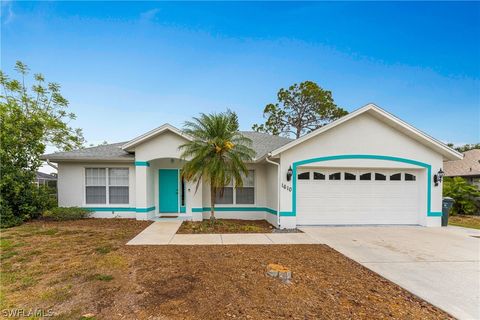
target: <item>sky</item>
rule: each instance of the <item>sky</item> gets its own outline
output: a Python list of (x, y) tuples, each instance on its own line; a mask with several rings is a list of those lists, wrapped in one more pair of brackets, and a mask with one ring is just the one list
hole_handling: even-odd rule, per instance
[(266, 104), (275, 102), (278, 90), (306, 80), (315, 81), (323, 88), (332, 91), (336, 104), (350, 111), (372, 102), (439, 140), (459, 144), (480, 142), (480, 3), (476, 2), (147, 2), (27, 2), (1, 1), (1, 69), (12, 77), (14, 62), (20, 60), (28, 65), (33, 73), (42, 72), (47, 80), (61, 83), (63, 95), (70, 101), (70, 108), (78, 117), (70, 125), (82, 128), (88, 143), (115, 142), (127, 141), (166, 122), (179, 127), (187, 120), (200, 113), (220, 112), (230, 108), (238, 113), (242, 130), (250, 130), (253, 123), (263, 122), (262, 113)]

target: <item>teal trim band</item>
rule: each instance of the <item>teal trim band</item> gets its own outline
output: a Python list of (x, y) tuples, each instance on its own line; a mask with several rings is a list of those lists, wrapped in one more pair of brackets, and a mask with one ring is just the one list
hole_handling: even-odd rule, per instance
[(185, 213), (186, 211), (186, 210), (185, 206), (181, 206), (183, 207), (180, 207), (180, 213)]
[(296, 194), (297, 172), (297, 167), (303, 165), (311, 163), (327, 161), (349, 159), (368, 159), (390, 161), (405, 163), (410, 164), (421, 167), (426, 169), (427, 173), (427, 216), (438, 216), (438, 212), (431, 212), (431, 183), (432, 178), (431, 169), (431, 165), (418, 161), (410, 159), (390, 156), (377, 155), (365, 154), (352, 154), (348, 155), (340, 155), (321, 157), (308, 159), (297, 161), (292, 164), (293, 177), (292, 182), (292, 212), (281, 212), (281, 216), (296, 216)]
[(149, 167), (150, 165), (148, 161), (135, 161), (135, 166), (144, 166)]
[[(238, 211), (247, 212), (266, 212), (275, 215), (277, 214), (277, 211), (273, 209), (266, 207), (215, 207), (215, 211), (218, 212), (234, 212)], [(192, 208), (192, 212), (208, 212), (212, 209), (209, 207), (205, 207), (201, 208)]]
[(91, 211), (97, 211), (102, 212), (109, 211), (128, 212), (136, 212), (136, 208), (128, 207), (84, 207), (82, 208)]
[(136, 208), (135, 211), (141, 213), (153, 211), (155, 210), (155, 206), (151, 206), (153, 207), (143, 208)]
[(112, 211), (119, 212), (149, 212), (155, 210), (155, 206), (147, 208), (122, 207), (84, 207), (82, 208), (90, 211), (107, 212), (114, 212)]
[(284, 211), (280, 212), (280, 216), (295, 216), (295, 213), (293, 212), (282, 212)]
[(428, 216), (433, 217), (441, 217), (443, 215), (442, 212), (430, 212), (429, 211)]

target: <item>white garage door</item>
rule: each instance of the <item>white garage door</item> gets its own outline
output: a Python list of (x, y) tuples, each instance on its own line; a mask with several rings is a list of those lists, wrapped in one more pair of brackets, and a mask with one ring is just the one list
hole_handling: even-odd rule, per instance
[(376, 169), (340, 169), (311, 168), (298, 170), (297, 179), (297, 224), (301, 225), (388, 224), (419, 224), (419, 200), (422, 194), (419, 184), (419, 171), (414, 170)]

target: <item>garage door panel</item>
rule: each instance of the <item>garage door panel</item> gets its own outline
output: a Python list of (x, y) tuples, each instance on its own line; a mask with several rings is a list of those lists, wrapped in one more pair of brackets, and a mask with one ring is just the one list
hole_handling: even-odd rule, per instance
[[(366, 169), (319, 169), (313, 168), (303, 171), (310, 171), (312, 179), (314, 171), (321, 172), (327, 176), (327, 180), (297, 180), (297, 223), (301, 225), (330, 224), (340, 225), (345, 224), (417, 224), (419, 215), (419, 181), (404, 181), (404, 172), (398, 169), (392, 170)], [(370, 172), (373, 180), (377, 172), (386, 176), (387, 181), (378, 181), (372, 180), (360, 181), (359, 175)], [(328, 180), (328, 175), (335, 172), (342, 172), (342, 180)], [(390, 176), (396, 173), (402, 173), (402, 181), (390, 181)], [(357, 180), (345, 180), (345, 172), (356, 174)]]

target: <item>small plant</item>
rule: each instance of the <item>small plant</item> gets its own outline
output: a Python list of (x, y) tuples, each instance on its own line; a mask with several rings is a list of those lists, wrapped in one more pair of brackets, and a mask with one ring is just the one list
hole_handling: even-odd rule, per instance
[(112, 249), (110, 246), (100, 246), (102, 247), (98, 247), (94, 250), (98, 253), (101, 254), (106, 254), (113, 250)]
[(60, 221), (75, 220), (84, 218), (89, 215), (89, 211), (78, 207), (59, 207), (49, 210), (43, 211), (43, 218), (54, 221)]
[(476, 202), (476, 198), (480, 197), (480, 191), (477, 186), (468, 184), (466, 180), (460, 177), (456, 177), (452, 178), (448, 177), (444, 179), (443, 186), (443, 194), (444, 196), (453, 198), (455, 201), (451, 210), (451, 214), (475, 214), (479, 212), (479, 208)]
[(113, 280), (113, 276), (109, 275), (101, 274), (95, 274), (93, 277), (93, 279), (101, 281), (109, 281)]

